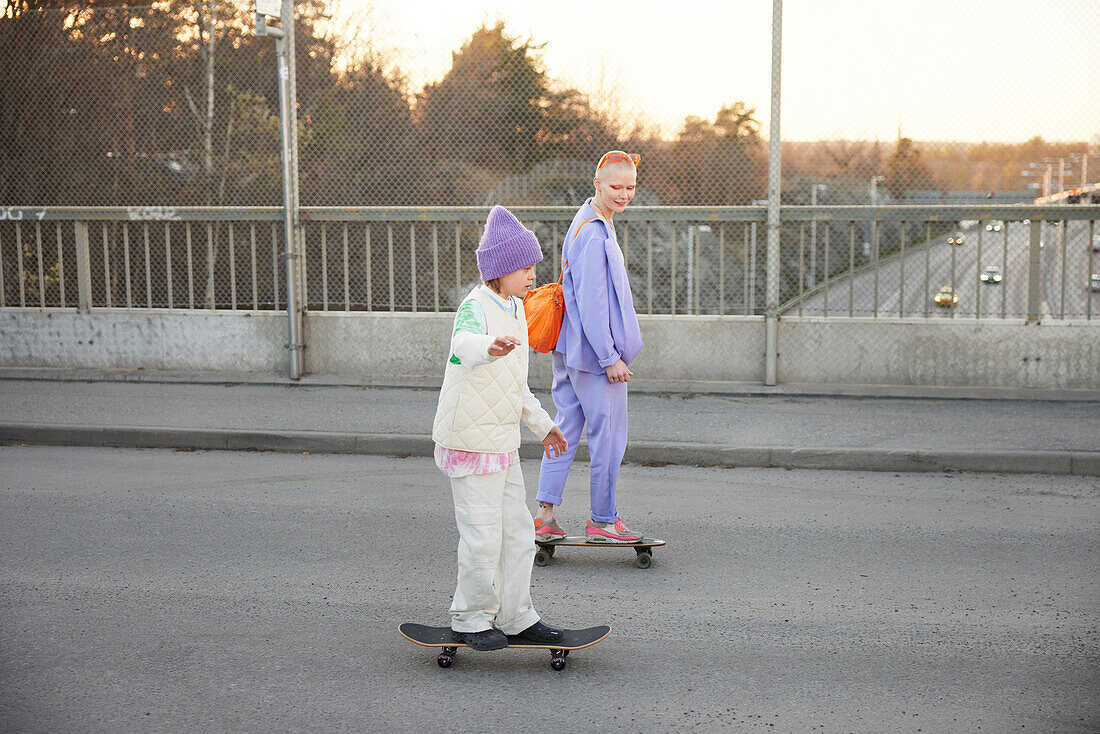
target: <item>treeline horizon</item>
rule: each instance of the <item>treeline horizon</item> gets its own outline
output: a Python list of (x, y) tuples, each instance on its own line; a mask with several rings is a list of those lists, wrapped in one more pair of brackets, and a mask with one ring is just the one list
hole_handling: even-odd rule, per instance
[[(510, 35), (504, 21), (481, 24), (453, 54), (451, 68), (416, 94), (382, 54), (366, 46), (347, 60), (348, 42), (323, 29), (331, 19), (322, 0), (297, 2), (296, 36), (300, 198), (304, 206), (572, 204), (590, 192), (591, 167), (602, 152), (616, 147), (641, 154), (638, 204), (743, 206), (766, 196), (767, 144), (755, 106), (733, 99), (708, 120), (690, 115), (672, 137), (662, 137), (644, 124), (622, 119), (610, 106), (549, 78), (541, 45)], [(185, 5), (7, 0), (0, 15), (0, 52), (10, 68), (0, 81), (0, 205), (278, 205), (281, 201), (274, 39), (255, 37), (251, 9), (207, 1)], [(1038, 182), (1046, 161), (1087, 152), (1086, 142), (1050, 142), (1036, 136), (1020, 143), (917, 142), (900, 134), (894, 141), (832, 140), (783, 142), (784, 198), (800, 204), (815, 184), (825, 184), (833, 202), (864, 201), (869, 180), (881, 176), (883, 190), (898, 199), (914, 191), (1017, 191)]]

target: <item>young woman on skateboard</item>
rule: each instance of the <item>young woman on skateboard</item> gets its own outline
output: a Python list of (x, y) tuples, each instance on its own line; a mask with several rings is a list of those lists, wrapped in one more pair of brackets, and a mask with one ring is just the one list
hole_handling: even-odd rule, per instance
[(627, 384), (633, 374), (628, 367), (642, 347), (642, 339), (632, 300), (624, 258), (616, 238), (613, 215), (623, 212), (634, 196), (639, 156), (611, 150), (598, 161), (593, 182), (595, 194), (580, 207), (566, 235), (561, 258), (568, 263), (562, 281), (565, 309), (561, 331), (553, 355), (552, 397), (557, 409), (556, 423), (561, 429), (570, 448), (555, 457), (548, 454), (542, 459), (538, 494), (539, 508), (535, 521), (538, 540), (550, 540), (567, 536), (555, 517), (554, 508), (560, 504), (580, 434), (586, 423), (590, 461), (590, 519), (584, 532), (588, 542), (633, 543), (641, 539), (641, 533), (630, 530), (620, 518), (616, 504), (617, 475), (625, 452), (627, 436)]
[(562, 630), (544, 624), (534, 609), (529, 591), (535, 547), (532, 518), (528, 509), (518, 453), (521, 421), (542, 440), (546, 454), (564, 452), (568, 446), (562, 433), (528, 388), (527, 324), (522, 299), (535, 280), (534, 265), (543, 259), (535, 234), (523, 226), (507, 209), (497, 206), (491, 210), (476, 255), (483, 283), (469, 293), (457, 309), (446, 369), (433, 426), (436, 465), (450, 478), (459, 535), (457, 584), (451, 608), (451, 627), (472, 649), (489, 650), (507, 647), (509, 634), (540, 645), (561, 641)]

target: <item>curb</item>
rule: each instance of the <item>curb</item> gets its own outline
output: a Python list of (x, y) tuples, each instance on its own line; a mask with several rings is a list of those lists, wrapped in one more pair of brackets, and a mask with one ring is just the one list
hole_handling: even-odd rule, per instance
[[(630, 394), (665, 395), (693, 394), (732, 397), (794, 397), (811, 398), (971, 400), (1065, 402), (1100, 402), (1100, 388), (1025, 388), (807, 383), (785, 383), (771, 387), (755, 382), (685, 380), (657, 380), (637, 378), (631, 380)], [(309, 374), (296, 381), (274, 374), (230, 372), (213, 372), (31, 367), (0, 367), (0, 380), (74, 382), (109, 382), (157, 384), (234, 385), (282, 387), (405, 389), (439, 391), (442, 376), (357, 377), (333, 374)], [(536, 393), (549, 393), (548, 387), (534, 388)]]
[[(744, 447), (684, 442), (634, 442), (628, 446), (624, 462), (652, 466), (679, 465), (728, 468), (747, 467), (830, 470), (914, 472), (956, 471), (994, 473), (1025, 473), (1100, 476), (1100, 451), (911, 450), (852, 447)], [(404, 457), (432, 457), (435, 446), (429, 435), (340, 433), (328, 432), (224, 429), (0, 423), (0, 443), (109, 447), (364, 454)], [(520, 448), (522, 458), (537, 459), (542, 453), (540, 444), (526, 441)], [(587, 445), (582, 444), (577, 451), (577, 460), (588, 461)]]

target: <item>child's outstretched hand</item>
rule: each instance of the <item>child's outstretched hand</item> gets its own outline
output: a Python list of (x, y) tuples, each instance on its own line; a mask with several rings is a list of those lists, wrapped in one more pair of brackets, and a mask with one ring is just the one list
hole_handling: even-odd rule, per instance
[[(568, 446), (567, 441), (559, 427), (555, 426), (542, 441), (545, 453), (548, 458), (553, 458), (561, 455), (567, 450)], [(555, 453), (551, 455), (551, 448)]]
[(497, 337), (488, 348), (488, 354), (493, 357), (499, 357), (507, 355), (517, 346), (522, 342), (514, 337), (507, 336), (505, 337)]

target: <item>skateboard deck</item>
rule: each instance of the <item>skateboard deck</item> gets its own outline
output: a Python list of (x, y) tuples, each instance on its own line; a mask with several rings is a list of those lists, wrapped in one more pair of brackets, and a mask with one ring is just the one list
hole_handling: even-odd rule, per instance
[[(508, 647), (501, 649), (542, 649), (549, 650), (551, 654), (550, 666), (555, 670), (561, 670), (565, 667), (566, 659), (570, 651), (584, 648), (597, 644), (609, 635), (611, 627), (604, 625), (584, 629), (564, 630), (563, 639), (557, 643), (540, 644), (518, 639), (510, 636)], [(467, 647), (450, 627), (436, 627), (412, 623), (404, 623), (399, 626), (399, 631), (402, 636), (418, 645), (443, 648), (437, 658), (438, 665), (445, 668), (451, 666), (458, 647)]]
[(644, 538), (632, 543), (614, 543), (588, 542), (584, 536), (567, 536), (567, 537), (546, 541), (535, 540), (539, 548), (536, 552), (534, 562), (536, 566), (548, 566), (558, 546), (568, 546), (604, 548), (633, 548), (636, 552), (635, 564), (638, 568), (647, 569), (652, 563), (652, 548), (667, 544), (664, 540)]

